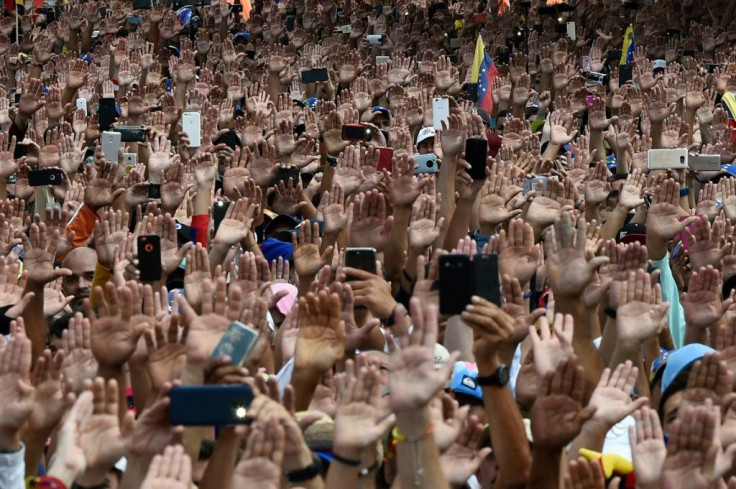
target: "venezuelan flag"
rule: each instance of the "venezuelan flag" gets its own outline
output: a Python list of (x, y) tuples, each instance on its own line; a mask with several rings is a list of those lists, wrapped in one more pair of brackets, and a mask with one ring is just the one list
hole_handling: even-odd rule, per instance
[(620, 65), (626, 65), (632, 63), (634, 54), (636, 47), (632, 26), (630, 24), (626, 31), (624, 36), (624, 40), (622, 46), (622, 52), (620, 61)]
[(486, 52), (484, 42), (479, 34), (477, 39), (473, 63), (471, 70), (471, 83), (477, 83), (477, 98), (476, 105), (482, 109), (490, 115), (493, 109), (492, 88), (493, 81), (499, 74), (491, 56)]

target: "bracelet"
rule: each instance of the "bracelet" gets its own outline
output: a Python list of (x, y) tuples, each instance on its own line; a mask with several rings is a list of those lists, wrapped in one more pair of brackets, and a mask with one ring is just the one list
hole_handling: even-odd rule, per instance
[(354, 460), (345, 458), (333, 452), (332, 455), (333, 460), (334, 460), (348, 466), (355, 467), (357, 467), (361, 465), (361, 460)]
[(689, 191), (690, 191), (689, 187), (682, 187), (680, 190), (680, 197), (684, 197), (689, 195)]
[(26, 487), (29, 489), (39, 489), (43, 488), (54, 489), (67, 489), (65, 484), (62, 481), (55, 477), (49, 476), (44, 476), (38, 477), (30, 476), (26, 478)]
[(373, 464), (367, 467), (365, 467), (361, 468), (358, 474), (358, 478), (363, 478), (369, 475), (370, 473), (379, 468), (379, 463), (378, 459), (376, 459)]
[(314, 457), (313, 463), (303, 468), (288, 472), (284, 470), (284, 475), (288, 483), (302, 482), (310, 480), (321, 474), (323, 467), (322, 460), (318, 457)]
[(393, 428), (391, 433), (393, 438), (399, 442), (405, 442), (407, 441), (413, 443), (417, 442), (433, 433), (435, 425), (433, 421), (432, 421), (421, 435), (414, 439), (407, 439), (404, 435), (400, 433), (397, 426)]

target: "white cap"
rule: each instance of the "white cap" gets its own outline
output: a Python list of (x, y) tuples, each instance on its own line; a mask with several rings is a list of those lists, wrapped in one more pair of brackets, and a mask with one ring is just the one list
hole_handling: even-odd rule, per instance
[(419, 132), (417, 136), (416, 144), (419, 145), (423, 141), (430, 138), (434, 138), (436, 135), (435, 129), (432, 127), (423, 127)]
[(666, 60), (662, 59), (658, 59), (653, 62), (653, 69), (656, 69), (660, 68), (665, 69), (667, 65)]

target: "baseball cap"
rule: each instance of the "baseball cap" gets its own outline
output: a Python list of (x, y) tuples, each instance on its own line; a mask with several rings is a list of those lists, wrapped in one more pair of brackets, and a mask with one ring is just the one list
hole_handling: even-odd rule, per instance
[(275, 294), (282, 291), (286, 291), (288, 293), (278, 301), (276, 305), (279, 311), (282, 315), (287, 316), (296, 301), (298, 293), (298, 290), (293, 284), (277, 282), (270, 285), (271, 291)]
[(307, 99), (304, 102), (304, 106), (305, 106), (310, 109), (314, 110), (319, 100), (320, 99), (316, 97), (312, 97)]
[(477, 399), (482, 400), (482, 388), (477, 384), (478, 371), (475, 363), (465, 362), (455, 362), (453, 369), (453, 375), (450, 385), (450, 389), (456, 393), (466, 395)]
[(434, 128), (430, 127), (423, 127), (419, 132), (417, 136), (416, 144), (418, 145), (419, 144), (423, 141), (430, 138), (434, 138), (436, 136), (436, 132)]
[(484, 109), (480, 108), (476, 108), (476, 114), (481, 117), (484, 123), (490, 127), (492, 124), (492, 119), (490, 116)]
[(646, 224), (628, 223), (623, 226), (618, 232), (616, 238), (617, 243), (629, 244), (637, 241), (642, 244), (646, 244)]
[(442, 345), (436, 342), (434, 349), (434, 368), (437, 369), (441, 368), (450, 358), (450, 354), (448, 350)]
[(666, 60), (662, 59), (658, 59), (653, 62), (653, 70), (660, 69), (665, 69), (667, 65)]
[(247, 32), (240, 31), (233, 35), (232, 41), (234, 44), (237, 40), (241, 39), (245, 41), (250, 41), (250, 34)]
[(685, 371), (698, 360), (702, 359), (706, 355), (715, 352), (714, 348), (698, 343), (692, 343), (669, 353), (662, 377), (661, 389), (664, 399), (664, 394), (672, 385), (677, 376), (681, 373)]
[(290, 260), (292, 258), (293, 250), (293, 244), (285, 242), (272, 238), (268, 238), (262, 243), (261, 248), (264, 258), (270, 262), (279, 258), (282, 257), (286, 260)]

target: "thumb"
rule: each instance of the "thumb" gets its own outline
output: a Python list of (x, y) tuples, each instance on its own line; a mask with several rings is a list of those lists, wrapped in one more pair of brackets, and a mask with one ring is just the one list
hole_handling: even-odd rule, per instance
[(58, 268), (53, 271), (54, 279), (65, 276), (70, 276), (72, 275), (72, 271), (70, 269), (64, 268)]
[(112, 198), (113, 202), (115, 200), (125, 192), (125, 189), (116, 189), (112, 194)]
[(602, 256), (600, 257), (595, 257), (588, 262), (588, 267), (593, 271), (597, 270), (602, 266), (608, 264), (610, 260), (609, 257)]

